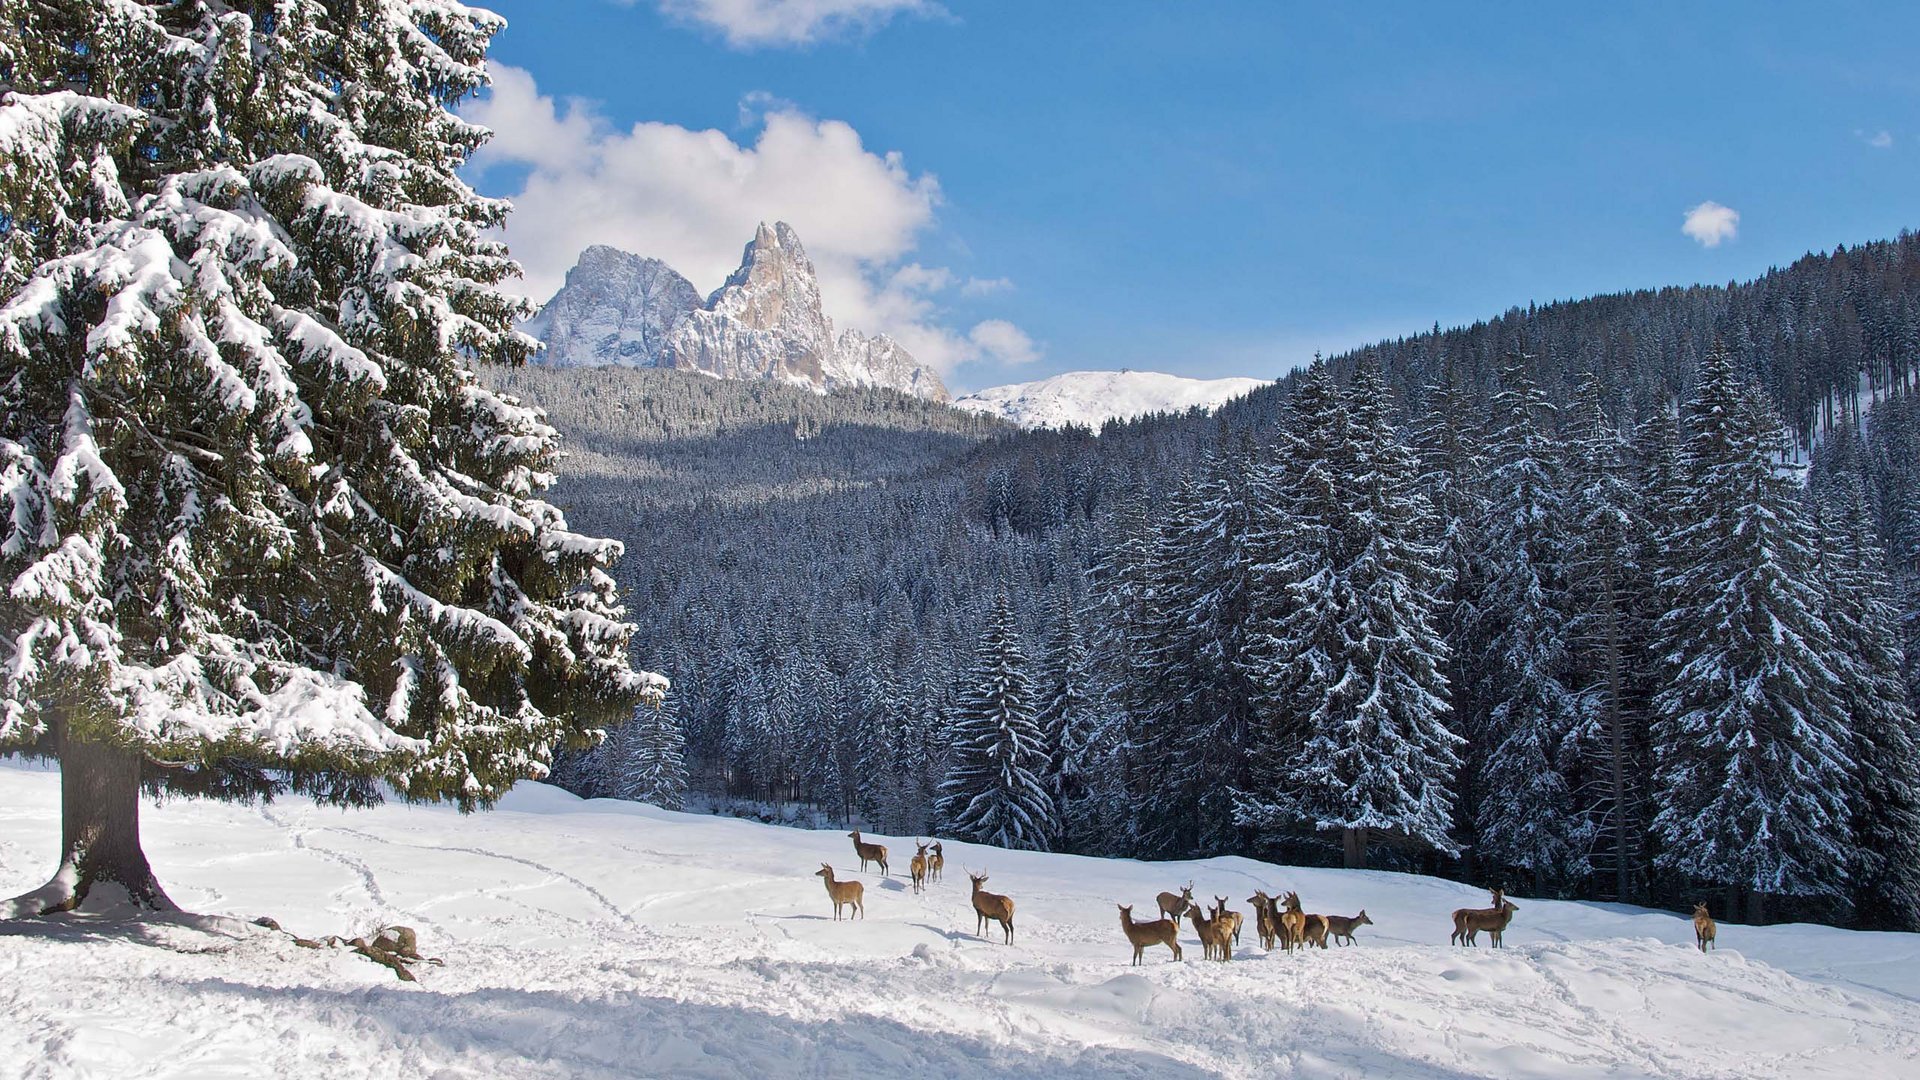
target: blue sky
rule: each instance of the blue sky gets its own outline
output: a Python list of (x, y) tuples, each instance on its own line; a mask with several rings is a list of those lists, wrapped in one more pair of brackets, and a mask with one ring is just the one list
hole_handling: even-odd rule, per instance
[[(508, 236), (530, 265), (529, 291), (549, 290), (583, 240), (600, 240), (667, 258), (708, 290), (735, 260), (759, 216), (791, 219), (821, 266), (830, 313), (845, 324), (895, 333), (968, 389), (1074, 369), (1136, 367), (1202, 376), (1279, 374), (1314, 351), (1494, 314), (1512, 305), (1629, 288), (1748, 278), (1814, 249), (1887, 236), (1920, 222), (1920, 70), (1910, 61), (1920, 6), (1899, 4), (1374, 4), (813, 0), (492, 0), (510, 22), (492, 54), (504, 68), (497, 99), (475, 113), (501, 132), (498, 148), (474, 167), (482, 190), (516, 197), (523, 214)], [(1691, 237), (1681, 228), (1689, 210), (1711, 201), (1711, 207)]]

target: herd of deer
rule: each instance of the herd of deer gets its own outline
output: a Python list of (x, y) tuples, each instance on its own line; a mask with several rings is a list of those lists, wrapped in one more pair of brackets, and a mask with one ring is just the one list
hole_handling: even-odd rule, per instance
[[(1177, 892), (1162, 892), (1156, 897), (1160, 919), (1140, 922), (1132, 917), (1133, 905), (1117, 905), (1122, 929), (1133, 950), (1133, 964), (1141, 964), (1147, 946), (1166, 945), (1177, 963), (1183, 956), (1178, 938), (1180, 917), (1188, 916), (1209, 960), (1229, 961), (1241, 935), (1243, 916), (1227, 908), (1228, 897), (1216, 895), (1210, 910), (1194, 900), (1191, 880)], [(1253, 907), (1256, 931), (1264, 950), (1326, 949), (1329, 938), (1353, 946), (1357, 927), (1374, 924), (1364, 909), (1352, 917), (1304, 913), (1299, 893), (1290, 891), (1277, 898), (1261, 889), (1245, 900)], [(1518, 908), (1498, 888), (1491, 890), (1492, 904), (1489, 908), (1464, 908), (1453, 911), (1450, 943), (1477, 948), (1478, 933), (1487, 930), (1492, 948), (1503, 948), (1502, 936)], [(1014, 903), (1010, 897), (984, 891), (987, 875), (968, 872), (976, 917), (976, 935), (984, 937), (988, 921), (999, 923), (1007, 944), (1012, 942)], [(910, 864), (913, 891), (920, 894), (929, 883), (942, 880), (945, 859), (940, 842), (916, 842), (917, 851)], [(814, 874), (823, 878), (838, 921), (845, 906), (864, 919), (863, 886), (859, 881), (838, 882), (829, 863)], [(876, 863), (883, 875), (889, 875), (886, 846), (865, 842), (858, 830), (849, 833), (863, 870)], [(1703, 952), (1715, 944), (1716, 926), (1704, 903), (1696, 905), (1693, 917), (1697, 947)]]

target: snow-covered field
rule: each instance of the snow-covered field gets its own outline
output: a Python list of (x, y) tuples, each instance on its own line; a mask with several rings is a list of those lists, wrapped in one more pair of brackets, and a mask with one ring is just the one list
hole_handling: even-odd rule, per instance
[(1125, 370), (1068, 372), (1040, 380), (988, 388), (954, 400), (954, 407), (991, 414), (1023, 427), (1061, 427), (1071, 423), (1098, 430), (1107, 419), (1125, 419), (1153, 412), (1182, 411), (1196, 407), (1211, 409), (1268, 384), (1267, 380), (1235, 377), (1204, 380), (1154, 372)]
[[(1485, 904), (1484, 892), (1445, 881), (1379, 873), (1289, 869), (1236, 858), (1165, 865), (1007, 852), (949, 843), (947, 879), (919, 897), (906, 888), (911, 842), (891, 837), (894, 877), (865, 874), (868, 920), (836, 923), (815, 869), (826, 859), (848, 876), (858, 866), (846, 836), (577, 799), (550, 787), (524, 784), (489, 815), (400, 806), (348, 813), (289, 802), (266, 809), (180, 801), (145, 810), (146, 846), (173, 898), (196, 912), (272, 916), (310, 937), (408, 923), (446, 967), (423, 967), (416, 986), (351, 953), (303, 951), (272, 932), (16, 924), (0, 930), (0, 1077), (360, 1077), (891, 1076), (1718, 1077), (1920, 1077), (1920, 938), (1796, 926), (1721, 929), (1719, 953), (1699, 955), (1685, 919), (1635, 908), (1516, 899), (1521, 906), (1503, 952), (1448, 947), (1448, 911)], [(1254, 887), (1299, 889), (1310, 911), (1371, 914), (1357, 947), (1294, 956), (1262, 954), (1250, 926), (1231, 964), (1206, 962), (1189, 927), (1184, 964), (1158, 949), (1131, 969), (1114, 902), (1151, 914), (1154, 894), (1188, 880), (1243, 910)], [(0, 896), (39, 885), (55, 860), (58, 776), (0, 761)], [(963, 864), (984, 870), (1017, 904), (1013, 947), (975, 939)]]

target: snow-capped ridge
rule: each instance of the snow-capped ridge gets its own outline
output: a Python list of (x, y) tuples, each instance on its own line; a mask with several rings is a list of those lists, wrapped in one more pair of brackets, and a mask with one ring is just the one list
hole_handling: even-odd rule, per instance
[(850, 387), (883, 386), (941, 402), (950, 397), (938, 375), (890, 337), (848, 329), (837, 332), (823, 309), (816, 272), (795, 230), (785, 222), (761, 223), (743, 250), (739, 267), (704, 300), (687, 280), (664, 263), (599, 244), (585, 249), (562, 289), (525, 328), (548, 346), (541, 362), (557, 366), (623, 365), (669, 367), (733, 379), (778, 381), (824, 391)]
[(1084, 371), (1068, 372), (1035, 381), (988, 388), (955, 400), (954, 406), (990, 414), (1027, 428), (1060, 427), (1070, 424), (1098, 429), (1108, 419), (1124, 419), (1155, 412), (1178, 412), (1197, 407), (1210, 410), (1268, 384), (1269, 380), (1235, 377), (1206, 380), (1123, 368), (1119, 371)]

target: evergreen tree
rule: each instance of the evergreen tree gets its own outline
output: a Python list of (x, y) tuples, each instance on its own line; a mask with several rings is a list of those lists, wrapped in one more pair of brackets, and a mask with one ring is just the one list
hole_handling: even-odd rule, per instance
[(408, 797), (486, 806), (519, 778), (545, 775), (556, 749), (591, 740), (664, 682), (628, 668), (626, 625), (609, 571), (621, 546), (575, 534), (539, 493), (551, 480), (556, 437), (539, 416), (477, 383), (475, 361), (520, 362), (527, 346), (512, 324), (528, 310), (496, 289), (516, 268), (489, 232), (509, 208), (474, 194), (456, 172), (487, 135), (449, 110), (485, 82), (484, 54), (499, 19), (458, 5), (372, 0), (343, 9), (314, 2), (149, 5), (75, 1), (8, 6), (10, 93), (2, 105), (0, 368), (0, 481), (8, 525), (0, 557), (11, 600), (0, 616), (9, 643), (0, 742), (59, 756), (66, 790), (62, 869), (46, 888), (0, 908), (0, 916), (70, 907), (109, 880), (149, 907), (170, 907), (138, 844), (140, 783), (233, 798), (292, 790), (342, 804), (376, 801), (382, 778)]
[(1062, 590), (1065, 603), (1048, 650), (1048, 661), (1042, 682), (1042, 694), (1036, 718), (1049, 759), (1043, 779), (1058, 815), (1062, 830), (1052, 846), (1055, 850), (1080, 851), (1094, 839), (1087, 831), (1085, 802), (1089, 794), (1087, 771), (1093, 717), (1088, 654), (1073, 609), (1071, 591)]
[(1684, 410), (1687, 433), (1677, 530), (1665, 539), (1675, 571), (1663, 584), (1666, 611), (1655, 630), (1668, 673), (1654, 701), (1655, 831), (1661, 843), (1658, 863), (1697, 879), (1746, 892), (1750, 921), (1761, 921), (1765, 895), (1836, 895), (1844, 889), (1853, 855), (1848, 839), (1848, 796), (1852, 778), (1840, 684), (1827, 662), (1837, 649), (1814, 582), (1815, 540), (1801, 507), (1799, 485), (1778, 467), (1783, 447), (1778, 422), (1765, 398), (1738, 383), (1729, 355), (1717, 350), (1702, 363), (1695, 395)]
[(1502, 389), (1493, 400), (1498, 426), (1489, 451), (1494, 466), (1488, 483), (1487, 519), (1480, 528), (1488, 577), (1478, 615), (1485, 623), (1476, 636), (1489, 644), (1477, 700), (1486, 712), (1474, 720), (1472, 756), (1481, 797), (1476, 809), (1476, 854), (1494, 865), (1529, 871), (1537, 884), (1580, 876), (1587, 843), (1584, 817), (1575, 813), (1567, 769), (1577, 716), (1574, 694), (1566, 687), (1568, 614), (1566, 587), (1567, 514), (1563, 499), (1560, 452), (1550, 429), (1552, 407), (1527, 371), (1525, 357), (1516, 357), (1502, 373)]
[(633, 720), (620, 732), (616, 760), (617, 776), (614, 792), (618, 797), (652, 804), (663, 809), (678, 810), (683, 806), (687, 787), (687, 778), (684, 760), (684, 738), (673, 699), (669, 697), (658, 707), (643, 705), (636, 709)]
[(960, 839), (1016, 849), (1047, 850), (1050, 838), (1058, 834), (1057, 812), (1042, 778), (1048, 765), (1045, 744), (1033, 714), (1033, 693), (1009, 597), (1003, 592), (995, 603), (954, 711), (949, 772), (941, 787), (937, 813), (947, 832)]

